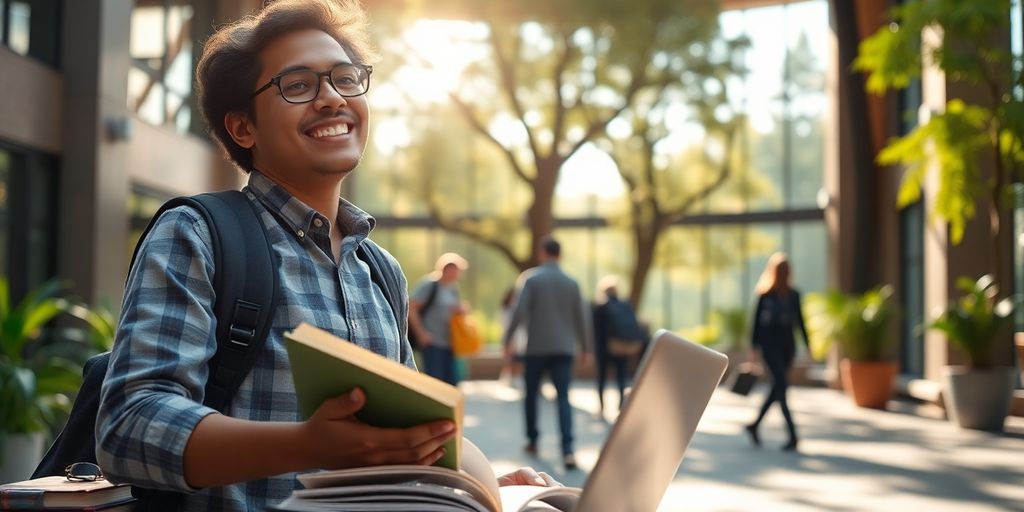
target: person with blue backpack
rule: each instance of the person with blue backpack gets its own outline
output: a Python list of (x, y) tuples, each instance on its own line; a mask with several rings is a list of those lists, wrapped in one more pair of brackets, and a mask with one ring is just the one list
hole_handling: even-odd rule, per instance
[(630, 303), (618, 297), (619, 280), (617, 276), (605, 276), (597, 283), (598, 299), (592, 309), (592, 316), (597, 366), (596, 371), (596, 385), (599, 403), (596, 417), (603, 418), (604, 408), (604, 392), (608, 367), (614, 366), (619, 393), (619, 405), (620, 411), (625, 401), (626, 395), (625, 390), (629, 380), (629, 366), (633, 359), (641, 354), (645, 345), (645, 334)]
[[(397, 260), (369, 240), (374, 218), (340, 197), (342, 180), (360, 163), (369, 131), (366, 95), (372, 70), (364, 12), (355, 1), (277, 0), (252, 16), (222, 27), (205, 43), (196, 74), (199, 106), (214, 137), (249, 180), (243, 192), (171, 203), (151, 224), (133, 259), (114, 347), (110, 353), (95, 414), (95, 457), (106, 478), (142, 490), (139, 510), (264, 510), (299, 487), (295, 472), (386, 464), (431, 464), (443, 455), (442, 444), (455, 434), (450, 420), (401, 429), (371, 427), (353, 418), (367, 398), (358, 388), (325, 402), (308, 420), (300, 421), (282, 333), (305, 321), (390, 359), (415, 368), (407, 335), (407, 284)], [(527, 467), (500, 478), (502, 484), (552, 483)], [(237, 215), (234, 226), (220, 224), (233, 216), (218, 205), (223, 199)]]

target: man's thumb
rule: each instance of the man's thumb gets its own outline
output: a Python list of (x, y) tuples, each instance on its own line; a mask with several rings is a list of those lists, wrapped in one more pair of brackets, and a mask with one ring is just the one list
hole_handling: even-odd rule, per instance
[(324, 412), (327, 419), (336, 420), (344, 419), (350, 417), (362, 408), (365, 403), (365, 396), (360, 388), (353, 388), (350, 392), (330, 399), (324, 402), (323, 406)]

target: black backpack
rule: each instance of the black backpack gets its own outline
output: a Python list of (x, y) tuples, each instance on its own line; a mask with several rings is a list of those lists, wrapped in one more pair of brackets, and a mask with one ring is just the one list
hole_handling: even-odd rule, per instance
[[(202, 215), (210, 229), (216, 270), (214, 279), (217, 352), (210, 362), (210, 378), (206, 386), (204, 404), (223, 413), (252, 367), (267, 337), (277, 300), (277, 265), (255, 206), (238, 190), (171, 199), (154, 216), (135, 249), (132, 259), (133, 264), (144, 239), (161, 213), (179, 206), (189, 206)], [(90, 358), (83, 368), (84, 379), (66, 424), (37, 467), (31, 478), (63, 475), (66, 466), (75, 462), (95, 462), (95, 426), (102, 382), (105, 377), (110, 353), (106, 352)], [(387, 278), (397, 282), (393, 269), (380, 248), (368, 241), (358, 247), (357, 256), (368, 265), (373, 282), (382, 290), (400, 326), (402, 322), (398, 308), (402, 301), (397, 291), (387, 286)], [(135, 510), (174, 510), (183, 494), (134, 488), (132, 493), (141, 499)]]

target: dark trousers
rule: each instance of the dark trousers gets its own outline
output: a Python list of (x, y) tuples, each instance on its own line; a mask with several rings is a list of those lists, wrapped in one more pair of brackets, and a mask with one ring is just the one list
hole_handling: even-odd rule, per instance
[(597, 381), (596, 383), (600, 410), (604, 411), (604, 399), (603, 395), (607, 374), (609, 364), (614, 366), (615, 370), (620, 398), (619, 406), (621, 411), (625, 398), (625, 389), (628, 378), (627, 362), (626, 358), (612, 356), (604, 352), (597, 352)]
[(569, 355), (529, 356), (524, 356), (525, 406), (526, 432), (530, 444), (536, 444), (539, 434), (537, 423), (537, 401), (540, 389), (541, 380), (544, 374), (548, 374), (557, 392), (557, 400), (559, 424), (561, 432), (561, 446), (563, 455), (573, 453), (573, 437), (572, 412), (569, 400), (569, 390), (572, 376), (573, 356)]
[(424, 373), (431, 376), (453, 385), (457, 385), (454, 356), (451, 348), (444, 348), (429, 346), (422, 349), (422, 357), (424, 369)]
[(769, 408), (773, 403), (778, 402), (786, 422), (791, 440), (796, 440), (796, 431), (787, 402), (786, 395), (788, 387), (788, 371), (792, 361), (792, 357), (778, 350), (766, 350), (761, 353), (772, 379), (772, 387), (763, 404), (754, 425), (758, 426)]

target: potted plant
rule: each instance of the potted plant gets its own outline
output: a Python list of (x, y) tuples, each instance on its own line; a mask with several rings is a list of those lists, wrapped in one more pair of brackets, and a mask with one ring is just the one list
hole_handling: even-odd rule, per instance
[(69, 342), (39, 343), (44, 325), (70, 307), (71, 303), (58, 296), (63, 287), (58, 281), (51, 281), (30, 292), (18, 305), (11, 305), (8, 282), (0, 277), (0, 483), (28, 478), (42, 454), (44, 438), (48, 428), (58, 426), (69, 409), (71, 401), (69, 396), (77, 391), (81, 383), (81, 357), (86, 355), (81, 343), (72, 342), (74, 347), (67, 346)]
[(1005, 331), (1012, 323), (1014, 301), (1008, 297), (997, 301), (998, 289), (992, 276), (986, 275), (974, 281), (964, 276), (957, 280), (957, 288), (965, 293), (951, 304), (939, 316), (929, 323), (927, 327), (943, 332), (950, 342), (965, 354), (967, 362), (965, 366), (946, 366), (944, 376), (944, 400), (948, 417), (962, 428), (998, 431), (1002, 429), (1011, 404), (1015, 376), (1013, 367), (993, 365), (993, 354), (1001, 337), (1010, 335)]
[(841, 348), (840, 374), (844, 388), (858, 406), (873, 408), (884, 408), (890, 397), (898, 367), (891, 354), (894, 340), (889, 330), (892, 322), (896, 316), (896, 307), (892, 300), (892, 286), (887, 285), (859, 294), (850, 294), (834, 291), (808, 297), (808, 322), (811, 332), (829, 342), (838, 342)]

